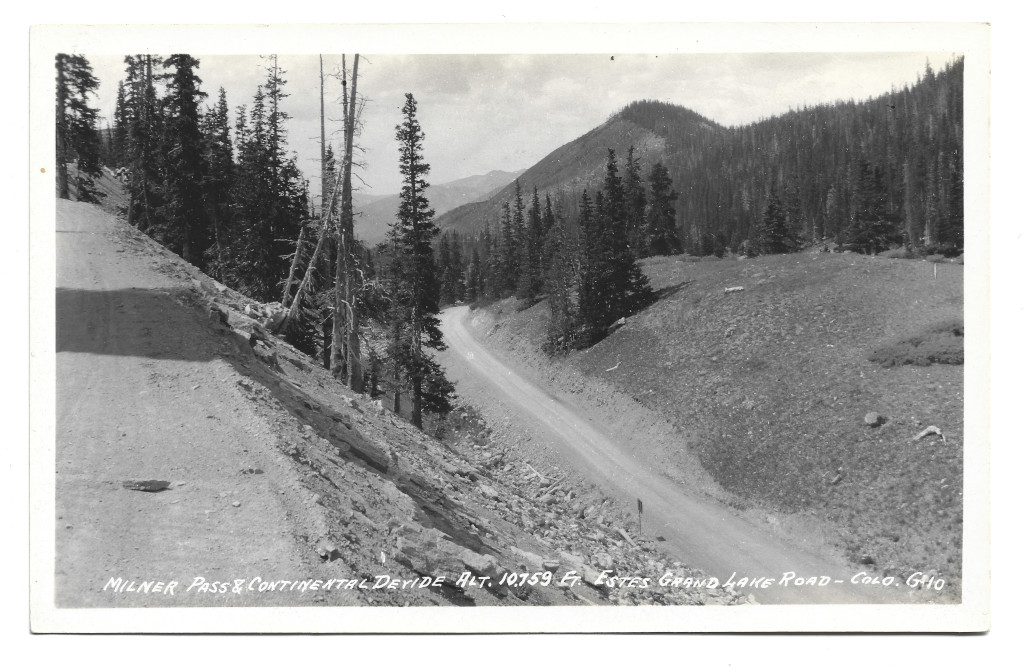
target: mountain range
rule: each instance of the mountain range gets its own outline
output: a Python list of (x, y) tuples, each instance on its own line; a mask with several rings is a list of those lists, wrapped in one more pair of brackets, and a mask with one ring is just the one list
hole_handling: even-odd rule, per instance
[[(463, 205), (480, 200), (487, 200), (521, 175), (523, 170), (513, 172), (494, 170), (482, 175), (476, 175), (441, 184), (431, 184), (426, 194), (437, 216)], [(393, 194), (376, 196), (357, 193), (354, 197), (354, 205), (358, 213), (355, 223), (355, 236), (366, 244), (371, 246), (384, 241), (388, 230), (395, 218), (399, 203), (399, 194)]]

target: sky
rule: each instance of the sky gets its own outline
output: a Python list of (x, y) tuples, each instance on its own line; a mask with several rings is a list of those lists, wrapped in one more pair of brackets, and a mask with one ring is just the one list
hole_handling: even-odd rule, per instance
[[(929, 61), (936, 71), (953, 58), (952, 52), (909, 52), (900, 53), (794, 53), (510, 55), (360, 55), (358, 93), (366, 100), (362, 111), (360, 187), (365, 194), (380, 195), (398, 192), (401, 184), (395, 128), (400, 122), (406, 92), (415, 95), (431, 183), (442, 183), (495, 170), (511, 171), (530, 167), (552, 151), (594, 128), (633, 100), (653, 99), (685, 106), (723, 125), (742, 125), (807, 105), (846, 99), (863, 100), (915, 82)], [(288, 144), (315, 195), (319, 192), (319, 56), (282, 54), (277, 57), (285, 79)], [(199, 73), (209, 106), (215, 103), (219, 87), (225, 89), (233, 121), (237, 105), (250, 105), (257, 86), (264, 82), (270, 61), (259, 56), (194, 54), (200, 62)], [(101, 84), (94, 104), (105, 118), (112, 119), (118, 82), (124, 75), (123, 56), (86, 54)], [(340, 145), (340, 82), (329, 76), (326, 87), (327, 131), (336, 148)], [(340, 71), (341, 55), (324, 55), (324, 70), (328, 75)]]

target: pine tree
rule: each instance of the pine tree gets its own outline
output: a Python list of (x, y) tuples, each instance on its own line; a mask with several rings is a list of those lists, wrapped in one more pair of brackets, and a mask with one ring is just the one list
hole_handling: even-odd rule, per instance
[(516, 282), (513, 286), (513, 291), (518, 284), (519, 277), (523, 271), (527, 258), (527, 236), (525, 218), (525, 208), (520, 181), (516, 179), (514, 183), (514, 197), (512, 205), (512, 228), (516, 246), (516, 257), (517, 271)]
[(128, 140), (128, 135), (130, 123), (130, 113), (128, 109), (124, 81), (120, 80), (118, 84), (114, 115), (114, 124), (112, 136), (112, 167), (119, 168), (125, 166), (127, 162)]
[[(431, 243), (438, 231), (425, 191), (429, 185), (425, 178), (430, 168), (423, 158), (424, 134), (416, 117), (417, 105), (412, 93), (408, 93), (402, 110), (403, 122), (395, 128), (400, 154), (399, 165), (403, 180), (397, 217), (389, 233), (393, 254), (389, 275), (391, 282), (390, 338), (388, 356), (394, 368), (393, 376), (408, 388), (411, 398), (411, 423), (421, 429), (423, 408), (436, 411), (444, 409), (451, 396), (451, 385), (443, 377), (443, 373), (424, 349), (444, 350), (445, 346), (437, 318), (440, 287), (436, 271)], [(399, 406), (400, 387), (395, 387), (395, 404)]]
[(451, 287), (451, 292), (455, 302), (458, 302), (464, 299), (466, 290), (465, 268), (463, 248), (462, 240), (458, 232), (453, 232), (449, 268), (450, 275), (448, 281)]
[(787, 226), (785, 214), (782, 204), (776, 192), (772, 190), (770, 194), (760, 223), (757, 232), (757, 238), (755, 244), (756, 249), (759, 254), (781, 254), (791, 252), (795, 247), (792, 234)]
[(624, 178), (625, 218), (628, 242), (635, 258), (645, 258), (650, 252), (648, 241), (646, 217), (646, 195), (642, 178), (639, 158), (636, 154), (635, 147), (630, 146), (628, 150)]
[[(595, 214), (594, 207), (587, 191), (585, 189), (580, 197), (578, 225), (582, 239), (581, 248), (579, 291), (577, 314), (580, 332), (576, 340), (584, 347), (599, 340), (606, 323), (608, 301), (609, 270), (601, 217)], [(598, 202), (603, 205), (603, 195), (598, 191), (597, 198)], [(565, 318), (569, 316), (567, 311)]]
[(129, 171), (127, 219), (129, 223), (143, 231), (158, 229), (161, 223), (158, 213), (162, 205), (161, 186), (164, 154), (159, 150), (162, 137), (162, 122), (155, 85), (154, 64), (159, 64), (160, 58), (150, 54), (125, 57), (127, 109), (129, 121), (128, 135), (127, 166)]
[(438, 246), (438, 264), (441, 276), (440, 301), (440, 305), (449, 305), (455, 303), (454, 290), (452, 283), (451, 248), (449, 238), (447, 234), (442, 234)]
[[(547, 348), (551, 350), (570, 350), (576, 348), (581, 329), (578, 299), (581, 281), (580, 272), (581, 255), (578, 236), (567, 226), (564, 216), (556, 216), (552, 213), (553, 222), (547, 233), (545, 246), (546, 268), (545, 283), (549, 298), (548, 302), (550, 315)], [(584, 199), (580, 208), (588, 213), (584, 215), (589, 217), (589, 202), (584, 192)], [(550, 199), (548, 199), (548, 211), (550, 211)]]
[(201, 81), (195, 73), (200, 61), (187, 54), (173, 54), (162, 63), (167, 71), (166, 95), (163, 100), (165, 173), (163, 187), (163, 224), (154, 236), (171, 250), (181, 255), (186, 261), (198, 266), (203, 266), (203, 255), (209, 244), (207, 230), (203, 186), (206, 175), (206, 166), (203, 159), (204, 143), (200, 124), (199, 101), (207, 95), (198, 89)]
[(497, 291), (494, 297), (506, 297), (514, 294), (517, 285), (520, 272), (519, 253), (519, 243), (512, 217), (510, 204), (506, 200), (501, 207), (501, 217), (499, 225), (499, 244), (496, 270), (494, 275)]
[(853, 215), (846, 244), (852, 249), (867, 254), (875, 254), (888, 248), (891, 244), (899, 239), (899, 232), (893, 215), (888, 212), (887, 196), (881, 171), (864, 160), (860, 166), (854, 198)]
[(220, 279), (224, 263), (223, 248), (227, 241), (232, 226), (231, 219), (231, 193), (234, 174), (233, 148), (229, 124), (229, 114), (225, 90), (220, 87), (216, 106), (203, 116), (204, 158), (207, 168), (206, 179), (203, 185), (207, 216), (213, 232), (212, 245), (208, 251), (207, 270)]
[[(548, 234), (556, 226), (556, 217), (553, 208), (552, 201), (550, 195), (545, 193), (545, 206), (542, 221), (542, 225), (543, 233), (541, 238), (546, 239)], [(542, 266), (546, 265), (548, 259), (542, 250), (541, 258)]]
[(666, 167), (660, 162), (653, 166), (648, 179), (651, 190), (651, 205), (647, 220), (647, 235), (649, 252), (653, 255), (670, 255), (677, 254), (682, 250), (675, 223), (676, 217), (675, 203), (679, 197), (672, 187), (672, 181)]
[(485, 223), (481, 244), (481, 259), (480, 282), (478, 293), (480, 299), (497, 298), (500, 292), (500, 256), (495, 238), (489, 221)]
[(482, 263), (477, 245), (474, 245), (471, 250), (470, 259), (466, 272), (466, 285), (465, 300), (471, 303), (475, 303), (482, 295), (481, 282), (482, 284)]
[(609, 149), (604, 188), (605, 199), (604, 207), (598, 207), (598, 217), (604, 219), (600, 224), (604, 234), (604, 252), (608, 265), (604, 273), (609, 284), (607, 290), (607, 309), (605, 326), (646, 306), (654, 298), (646, 277), (640, 270), (629, 244), (627, 228), (628, 218), (623, 180), (619, 177), (614, 150)]
[[(541, 264), (543, 233), (543, 224), (539, 196), (535, 186), (524, 229), (524, 236), (521, 245), (521, 272), (518, 283), (516, 295), (522, 299), (531, 299), (539, 295), (543, 287), (543, 273)], [(521, 202), (519, 195), (517, 182), (517, 199)]]
[(57, 54), (55, 59), (56, 69), (56, 173), (57, 195), (63, 199), (70, 199), (70, 180), (68, 166), (72, 161), (77, 165), (74, 183), (78, 201), (97, 202), (102, 195), (95, 188), (93, 178), (100, 176), (100, 146), (97, 125), (97, 110), (89, 106), (88, 95), (94, 95), (99, 84), (87, 59), (80, 55)]

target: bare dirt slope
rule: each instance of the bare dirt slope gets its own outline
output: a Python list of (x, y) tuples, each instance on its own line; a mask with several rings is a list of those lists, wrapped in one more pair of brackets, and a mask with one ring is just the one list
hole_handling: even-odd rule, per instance
[[(573, 467), (583, 469), (593, 478), (628, 501), (640, 497), (644, 502), (647, 535), (661, 537), (666, 551), (724, 581), (735, 572), (735, 579), (761, 577), (777, 579), (788, 571), (801, 578), (829, 576), (834, 582), (825, 587), (798, 587), (791, 583), (755, 591), (757, 600), (766, 603), (864, 603), (920, 601), (919, 593), (909, 588), (864, 587), (850, 581), (861, 570), (806, 537), (780, 538), (742, 517), (720, 501), (703, 494), (711, 484), (702, 478), (695, 460), (685, 481), (673, 481), (651, 466), (640, 453), (650, 446), (642, 438), (617, 435), (607, 416), (555, 391), (548, 392), (515, 371), (515, 362), (500, 359), (485, 348), (471, 332), (486, 332), (486, 317), (477, 319), (476, 328), (471, 327), (473, 316), (468, 307), (454, 307), (444, 313), (442, 323), (450, 349), (446, 356), (449, 368), (465, 383), (473, 383), (472, 376), (491, 382), (473, 395), (476, 401), (483, 404), (485, 394), (504, 411), (518, 413), (517, 422), (545, 440), (548, 447), (557, 450)], [(455, 358), (463, 362), (456, 372)], [(677, 442), (680, 451), (686, 448)]]
[[(149, 606), (474, 605), (645, 603), (735, 603), (744, 599), (719, 588), (619, 590), (597, 580), (600, 574), (701, 576), (698, 572), (620, 534), (615, 517), (572, 485), (489, 443), (486, 427), (471, 420), (475, 435), (444, 444), (416, 430), (364, 395), (353, 395), (304, 355), (268, 334), (262, 324), (264, 307), (220, 285), (97, 207), (59, 200), (57, 208), (56, 604), (61, 607)], [(550, 571), (556, 582), (572, 570), (582, 578), (571, 587), (499, 582), (505, 574)], [(445, 579), (442, 586), (373, 588), (383, 580), (410, 582), (425, 577)], [(173, 594), (130, 592), (127, 585), (178, 581)], [(139, 481), (165, 481), (166, 489), (150, 493), (130, 488)], [(456, 583), (465, 574), (490, 580), (485, 587)], [(208, 586), (190, 588), (201, 577)]]

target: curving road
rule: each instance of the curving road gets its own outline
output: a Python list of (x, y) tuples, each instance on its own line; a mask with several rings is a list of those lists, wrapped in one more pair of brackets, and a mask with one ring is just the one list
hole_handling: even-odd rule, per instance
[[(441, 314), (442, 327), (449, 350), (444, 357), (451, 377), (482, 392), (529, 423), (529, 428), (547, 433), (569, 459), (599, 483), (612, 486), (626, 499), (643, 498), (645, 536), (661, 535), (667, 540), (659, 546), (667, 553), (718, 578), (723, 584), (735, 572), (734, 582), (744, 577), (775, 578), (775, 583), (769, 588), (736, 588), (753, 594), (757, 602), (804, 604), (829, 603), (911, 603), (919, 593), (901, 583), (885, 586), (850, 582), (862, 570), (811, 553), (808, 547), (782, 540), (718, 504), (687, 493), (676, 484), (644, 466), (616, 443), (600, 423), (586, 417), (586, 411), (554, 396), (517, 373), (477, 341), (467, 327), (468, 306), (449, 308)], [(789, 571), (799, 578), (827, 576), (832, 580), (827, 586), (797, 585), (794, 578), (781, 586), (782, 577)]]

